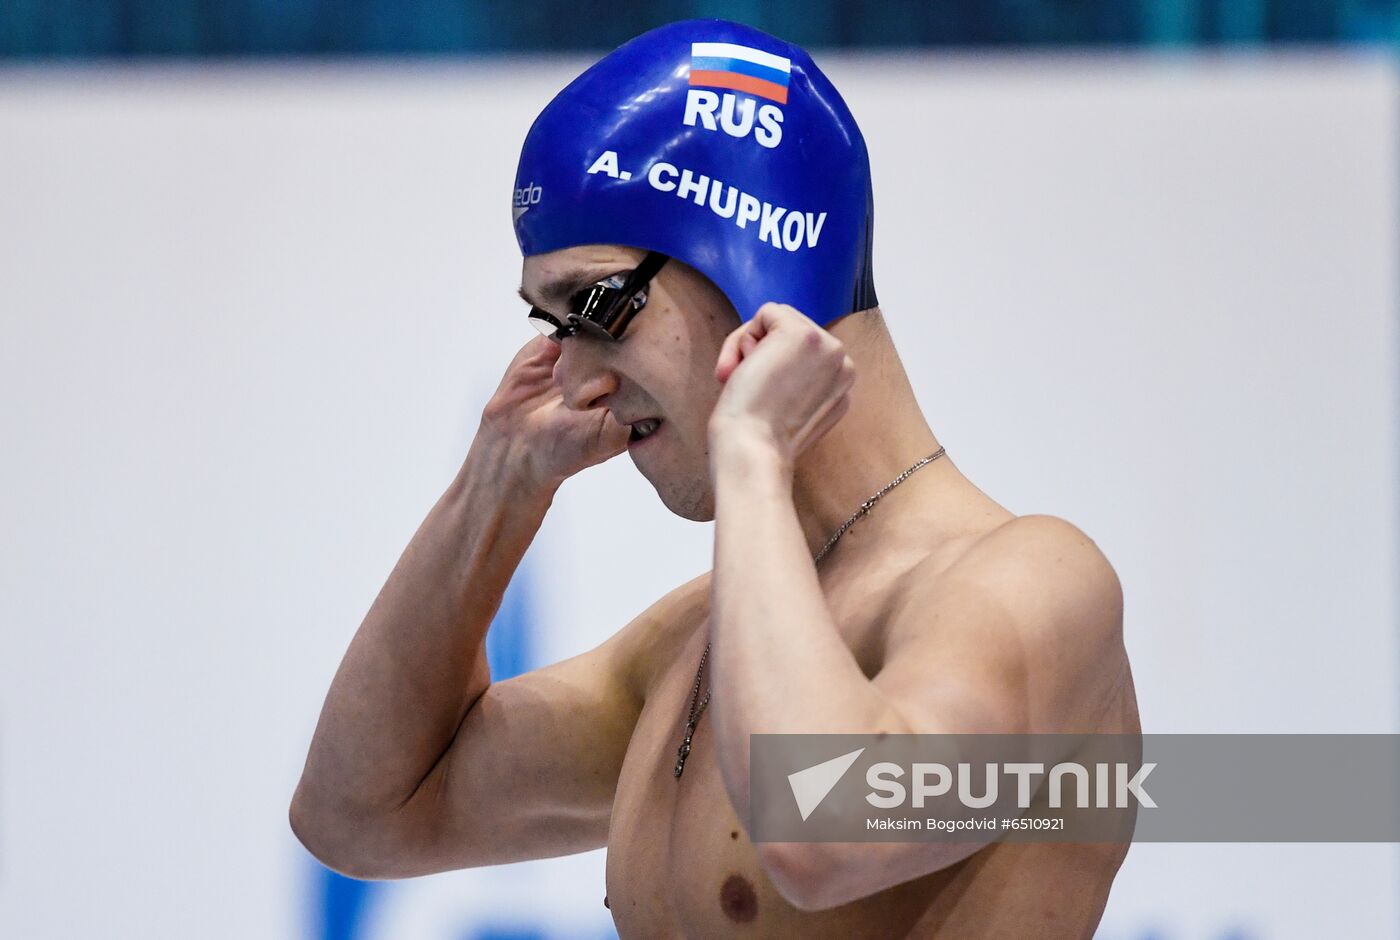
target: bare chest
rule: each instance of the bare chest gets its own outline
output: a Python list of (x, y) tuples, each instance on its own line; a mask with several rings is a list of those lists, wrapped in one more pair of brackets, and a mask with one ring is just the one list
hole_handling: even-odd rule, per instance
[(727, 798), (716, 760), (710, 726), (703, 717), (694, 735), (682, 777), (674, 776), (677, 749), (682, 739), (694, 674), (692, 668), (675, 670), (658, 684), (639, 720), (619, 779), (610, 826), (607, 877), (608, 900), (622, 937), (721, 936), (758, 919), (760, 895), (767, 887), (742, 825)]
[[(607, 897), (621, 938), (710, 938), (788, 936), (811, 938), (933, 938), (981, 935), (1079, 937), (1093, 933), (1126, 847), (996, 843), (952, 866), (833, 909), (805, 913), (788, 904), (764, 873), (744, 827), (729, 801), (717, 763), (711, 726), (701, 719), (682, 777), (674, 777), (676, 750), (683, 735), (686, 706), (702, 644), (696, 644), (685, 669), (677, 668), (659, 682), (638, 724), (618, 783), (610, 828), (607, 867)], [(1135, 710), (1127, 698), (1118, 704), (1123, 715)]]
[[(673, 774), (699, 662), (709, 630), (701, 619), (654, 676), (619, 777), (610, 824), (606, 897), (622, 938), (770, 936), (837, 937), (943, 937), (1001, 930), (1007, 935), (1082, 936), (1092, 932), (1123, 854), (1119, 846), (1094, 847), (1078, 852), (1071, 847), (996, 843), (962, 862), (835, 909), (813, 912), (798, 911), (780, 895), (762, 870), (744, 824), (731, 805), (718, 767), (712, 723), (701, 717), (681, 778)], [(868, 676), (878, 672), (884, 659), (880, 595), (866, 579), (864, 597), (844, 603), (840, 590), (828, 595), (828, 605), (850, 650)], [(1109, 709), (1105, 731), (1136, 731), (1136, 710), (1130, 680)], [(1062, 929), (1045, 931), (1047, 917)]]
[[(637, 725), (619, 778), (610, 827), (607, 872), (608, 902), (621, 937), (731, 937), (741, 931), (757, 936), (858, 937), (875, 927), (879, 936), (901, 935), (891, 919), (912, 922), (920, 909), (914, 898), (922, 893), (915, 883), (834, 910), (812, 913), (798, 911), (782, 898), (762, 870), (745, 828), (729, 801), (717, 761), (712, 724), (702, 715), (681, 778), (674, 775), (678, 748), (683, 738), (696, 671), (708, 631), (701, 626), (682, 647), (682, 652), (657, 677)], [(891, 905), (906, 897), (903, 916)], [(863, 627), (856, 625), (853, 631), (860, 640)]]

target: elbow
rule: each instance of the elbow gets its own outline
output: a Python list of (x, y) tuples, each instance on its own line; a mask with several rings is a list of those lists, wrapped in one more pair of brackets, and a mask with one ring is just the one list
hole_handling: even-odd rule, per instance
[(362, 821), (352, 819), (349, 814), (336, 813), (316, 804), (299, 789), (289, 805), (288, 820), (292, 833), (302, 845), (318, 862), (337, 873), (356, 880), (382, 880), (393, 876), (384, 865), (375, 863), (374, 853), (367, 851), (367, 841), (361, 837), (365, 828)]
[(288, 820), (291, 831), (300, 844), (321, 864), (339, 873), (355, 877), (348, 869), (357, 868), (353, 861), (347, 858), (343, 841), (335, 837), (336, 829), (334, 822), (323, 809), (317, 806), (299, 788), (289, 805)]
[(822, 843), (761, 843), (756, 846), (760, 864), (778, 892), (789, 904), (801, 911), (810, 912), (830, 909), (855, 898), (845, 897), (839, 888), (838, 867), (830, 845)]
[(809, 912), (826, 910), (846, 904), (949, 866), (965, 858), (980, 846), (967, 843), (761, 843), (756, 846), (761, 866), (783, 898), (798, 910)]

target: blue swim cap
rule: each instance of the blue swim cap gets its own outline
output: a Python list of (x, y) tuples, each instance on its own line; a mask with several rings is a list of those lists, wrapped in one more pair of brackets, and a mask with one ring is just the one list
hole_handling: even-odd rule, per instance
[(558, 94), (535, 120), (522, 149), (513, 196), (514, 229), (524, 256), (587, 244), (620, 244), (671, 255), (703, 273), (723, 291), (745, 322), (768, 300), (792, 305), (819, 324), (877, 305), (871, 269), (873, 202), (868, 157), (862, 134), (840, 95), (802, 49), (753, 28), (722, 20), (691, 20), (670, 24), (636, 37), (597, 62)]

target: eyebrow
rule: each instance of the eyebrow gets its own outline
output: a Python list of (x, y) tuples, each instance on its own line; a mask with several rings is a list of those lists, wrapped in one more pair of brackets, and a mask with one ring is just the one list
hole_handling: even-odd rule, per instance
[(568, 298), (585, 284), (591, 283), (589, 274), (583, 269), (574, 269), (563, 274), (544, 285), (540, 296), (536, 296), (526, 290), (522, 283), (517, 292), (524, 301), (536, 307), (547, 308), (548, 300)]
[(517, 289), (517, 294), (526, 303), (536, 307), (547, 308), (547, 300), (567, 298), (588, 286), (619, 272), (600, 266), (576, 268), (568, 271), (544, 285), (541, 296), (537, 296), (528, 291), (522, 283)]

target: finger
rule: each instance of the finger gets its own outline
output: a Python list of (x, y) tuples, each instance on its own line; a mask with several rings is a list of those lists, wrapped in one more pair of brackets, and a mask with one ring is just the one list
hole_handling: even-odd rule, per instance
[(520, 351), (507, 371), (507, 375), (514, 375), (517, 379), (531, 384), (549, 380), (559, 358), (557, 345), (542, 336), (528, 342)]
[(727, 344), (722, 350), (720, 359), (717, 363), (716, 374), (720, 381), (725, 381), (741, 361), (751, 355), (761, 341), (787, 324), (810, 322), (791, 306), (769, 302), (760, 307), (753, 317), (726, 338), (733, 341), (732, 347)]
[(762, 305), (751, 319), (730, 333), (723, 345), (716, 364), (715, 375), (720, 382), (726, 381), (741, 361), (749, 356), (764, 338), (780, 330), (786, 333), (794, 328), (807, 327), (811, 332), (810, 345), (820, 345), (823, 334), (821, 328), (795, 308), (784, 304), (769, 302)]
[(823, 355), (842, 348), (842, 344), (824, 329), (812, 321), (795, 308), (784, 304), (768, 303), (762, 307), (754, 322), (765, 338), (775, 339), (781, 336), (784, 341), (776, 345), (788, 349), (790, 353), (806, 356)]
[(772, 324), (782, 318), (786, 305), (770, 301), (763, 304), (759, 307), (752, 319), (756, 322), (767, 324)]
[(552, 361), (558, 357), (558, 344), (543, 336), (536, 336), (525, 343), (517, 352), (511, 365), (544, 361)]
[(715, 373), (717, 379), (722, 382), (727, 381), (730, 375), (737, 366), (742, 357), (740, 343), (750, 330), (750, 322), (741, 325), (730, 333), (725, 339), (716, 362)]
[(597, 440), (598, 448), (609, 457), (618, 455), (625, 450), (630, 436), (630, 427), (622, 424), (615, 418), (610, 410), (606, 410), (600, 425)]
[(738, 346), (740, 333), (744, 330), (742, 326), (731, 332), (724, 340), (717, 358), (714, 373), (717, 380), (724, 383), (737, 365), (739, 355)]
[(548, 361), (553, 361), (558, 359), (562, 350), (561, 343), (544, 336), (539, 336), (534, 338), (527, 344), (526, 348), (533, 348), (534, 354)]
[(554, 367), (554, 358), (550, 358), (548, 347), (554, 345), (543, 337), (536, 337), (522, 345), (504, 371), (496, 390), (496, 395), (517, 395), (549, 381)]
[(760, 307), (753, 320), (765, 333), (779, 329), (805, 326), (820, 329), (815, 323), (795, 308), (789, 305), (773, 302), (769, 302)]
[(758, 339), (780, 325), (792, 308), (773, 302), (768, 302), (761, 306), (749, 322), (750, 327), (758, 333)]

